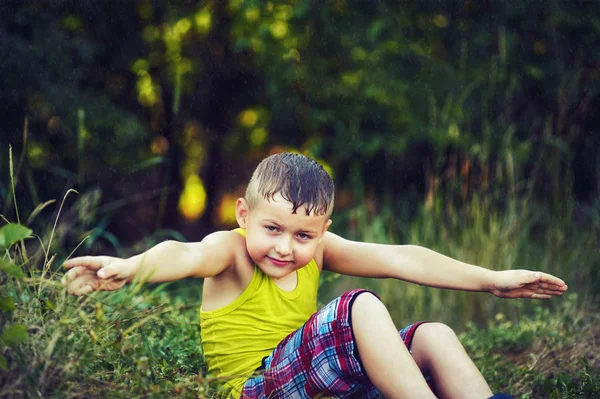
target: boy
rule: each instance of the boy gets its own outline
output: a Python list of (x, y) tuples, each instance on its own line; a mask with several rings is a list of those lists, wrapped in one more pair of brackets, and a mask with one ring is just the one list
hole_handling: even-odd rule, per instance
[[(76, 295), (87, 294), (95, 290), (116, 290), (139, 274), (151, 282), (164, 282), (189, 277), (204, 278), (201, 318), (202, 343), (209, 372), (218, 376), (233, 378), (226, 384), (232, 397), (255, 398), (275, 397), (304, 398), (319, 396), (352, 397), (431, 398), (436, 396), (455, 398), (488, 398), (492, 392), (451, 329), (440, 323), (418, 323), (397, 331), (385, 307), (375, 295), (365, 290), (353, 290), (342, 295), (317, 312), (316, 301), (319, 275), (322, 270), (363, 277), (400, 279), (434, 287), (488, 292), (506, 298), (549, 298), (568, 290), (563, 281), (548, 274), (523, 270), (493, 271), (460, 262), (418, 246), (384, 245), (349, 241), (329, 232), (334, 199), (334, 186), (330, 177), (318, 163), (304, 155), (284, 153), (270, 156), (261, 162), (251, 178), (245, 196), (236, 202), (236, 215), (240, 229), (212, 233), (197, 243), (162, 242), (144, 253), (128, 259), (101, 256), (75, 258), (65, 262), (68, 291)], [(430, 377), (431, 389), (423, 375)]]

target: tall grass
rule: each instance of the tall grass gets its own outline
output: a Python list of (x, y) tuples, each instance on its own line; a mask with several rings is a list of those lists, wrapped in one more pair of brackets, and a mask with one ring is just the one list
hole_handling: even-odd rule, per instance
[[(569, 286), (570, 293), (577, 294), (583, 302), (595, 301), (600, 294), (600, 254), (597, 249), (600, 226), (593, 217), (579, 223), (575, 217), (555, 219), (550, 216), (548, 209), (524, 199), (513, 197), (503, 209), (499, 209), (483, 196), (476, 195), (458, 210), (445, 198), (438, 196), (430, 207), (423, 205), (411, 220), (404, 219), (389, 208), (384, 208), (379, 214), (370, 215), (366, 206), (360, 206), (343, 215), (341, 232), (350, 238), (372, 242), (421, 245), (465, 262), (495, 270), (516, 269), (537, 270), (553, 274), (565, 280)], [(371, 281), (348, 277), (334, 278), (326, 276), (321, 292), (324, 302), (347, 288), (365, 286), (376, 290), (388, 306), (395, 320), (403, 324), (422, 319), (440, 320), (456, 327), (464, 327), (470, 320), (482, 325), (500, 312), (513, 320), (532, 311), (540, 301), (498, 299), (488, 294), (461, 292), (431, 288), (392, 280)], [(590, 208), (576, 210), (597, 216), (598, 210)], [(554, 298), (546, 303), (551, 307), (561, 302), (562, 298)]]
[[(198, 324), (189, 322), (198, 318), (199, 296), (185, 300), (170, 297), (165, 291), (166, 285), (145, 287), (142, 280), (117, 292), (107, 293), (98, 292), (78, 298), (67, 294), (59, 279), (64, 275), (61, 264), (69, 254), (64, 250), (54, 253), (52, 244), (64, 202), (60, 203), (56, 219), (49, 230), (38, 235), (19, 223), (9, 223), (11, 219), (32, 221), (51, 201), (41, 204), (25, 219), (18, 216), (17, 198), (13, 197), (16, 214), (14, 219), (1, 214), (5, 223), (0, 229), (0, 338), (0, 397), (46, 397), (58, 394), (63, 397), (100, 396), (110, 391), (112, 397), (162, 397), (169, 395), (188, 397), (201, 397), (211, 389), (211, 380), (203, 377), (204, 362), (200, 345)], [(11, 162), (11, 186), (14, 194), (14, 176)]]

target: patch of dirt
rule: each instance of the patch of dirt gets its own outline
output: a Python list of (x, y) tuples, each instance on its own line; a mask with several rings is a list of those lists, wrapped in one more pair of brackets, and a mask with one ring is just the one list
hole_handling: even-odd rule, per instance
[[(573, 341), (563, 346), (553, 349), (547, 341), (543, 340), (532, 346), (532, 348), (517, 354), (507, 354), (505, 358), (518, 367), (523, 367), (543, 374), (547, 377), (552, 378), (562, 372), (570, 375), (574, 375), (583, 368), (581, 359), (585, 359), (589, 365), (600, 373), (600, 314), (587, 314), (579, 335), (573, 337)], [(515, 386), (516, 390), (519, 391), (518, 382)]]

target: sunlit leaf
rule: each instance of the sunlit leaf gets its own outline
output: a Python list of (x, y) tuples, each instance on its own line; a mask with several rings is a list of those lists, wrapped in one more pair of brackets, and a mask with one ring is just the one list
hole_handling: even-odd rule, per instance
[(14, 311), (16, 308), (16, 306), (13, 299), (9, 297), (0, 297), (0, 310), (5, 312)]
[(0, 259), (0, 271), (4, 272), (14, 277), (19, 278), (23, 278), (27, 276), (25, 274), (19, 266), (13, 263), (10, 263)]
[(29, 228), (18, 224), (11, 224), (4, 225), (0, 230), (0, 251), (3, 251), (8, 248), (13, 244), (26, 238), (30, 236), (32, 232)]
[(6, 345), (10, 346), (14, 346), (20, 344), (25, 341), (28, 337), (28, 330), (26, 326), (22, 324), (15, 324), (6, 328), (2, 334), (0, 340)]

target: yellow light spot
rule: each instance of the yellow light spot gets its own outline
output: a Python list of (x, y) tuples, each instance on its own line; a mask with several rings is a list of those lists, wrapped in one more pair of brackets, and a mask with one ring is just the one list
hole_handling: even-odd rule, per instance
[(275, 11), (274, 15), (276, 19), (284, 21), (288, 20), (292, 17), (293, 13), (293, 8), (289, 5), (278, 5), (275, 9)]
[(210, 12), (207, 8), (204, 8), (195, 15), (196, 28), (199, 32), (204, 34), (209, 32), (212, 26), (212, 16)]
[(460, 136), (460, 132), (459, 128), (456, 123), (452, 123), (449, 127), (448, 131), (448, 135), (452, 138), (457, 138)]
[(219, 224), (228, 225), (232, 225), (236, 224), (235, 209), (237, 198), (233, 195), (228, 193), (223, 195), (219, 204), (217, 211), (217, 216)]
[(253, 127), (256, 123), (258, 120), (258, 114), (255, 110), (249, 109), (243, 111), (240, 115), (240, 122), (244, 127), (249, 128)]
[(147, 60), (143, 59), (137, 59), (134, 63), (132, 67), (132, 71), (139, 76), (146, 75), (149, 68), (149, 64)]
[(276, 21), (271, 24), (270, 29), (273, 36), (274, 37), (278, 39), (281, 39), (286, 36), (286, 35), (288, 31), (288, 24), (282, 21)]
[(199, 219), (205, 211), (207, 197), (205, 189), (201, 179), (196, 175), (191, 175), (186, 178), (183, 191), (179, 199), (178, 207), (179, 211), (184, 218), (189, 221), (193, 221)]
[(245, 13), (245, 17), (248, 22), (255, 22), (259, 20), (260, 16), (260, 11), (257, 7), (252, 7), (247, 9)]
[(154, 84), (151, 76), (147, 72), (139, 77), (136, 85), (138, 96), (138, 100), (142, 106), (150, 107), (157, 103), (159, 96), (159, 88)]
[(188, 32), (191, 27), (191, 23), (188, 18), (183, 18), (176, 23), (174, 29), (180, 37), (184, 35)]
[(259, 147), (265, 143), (268, 137), (268, 133), (266, 129), (260, 127), (252, 130), (250, 134), (250, 141), (251, 145), (255, 147)]
[(446, 16), (440, 14), (435, 17), (433, 21), (436, 26), (440, 28), (444, 28), (448, 26), (449, 24), (449, 22)]

